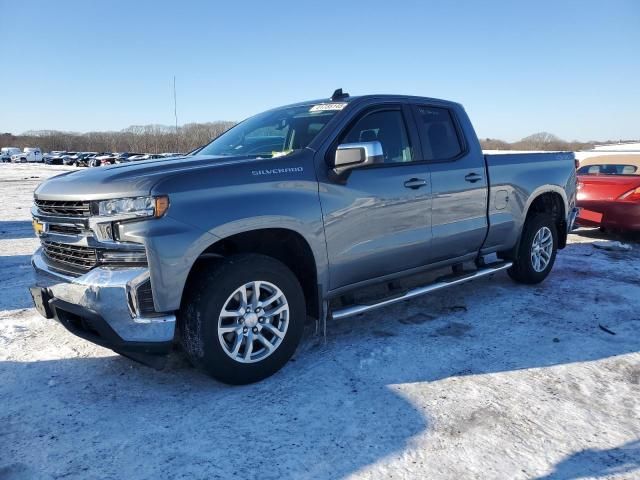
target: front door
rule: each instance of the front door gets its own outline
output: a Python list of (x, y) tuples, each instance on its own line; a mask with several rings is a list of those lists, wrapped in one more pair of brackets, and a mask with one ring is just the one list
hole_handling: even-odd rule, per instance
[(378, 141), (382, 144), (384, 163), (357, 168), (345, 173), (342, 178), (320, 182), (320, 194), (328, 254), (331, 290), (426, 264), (429, 256), (430, 226), (430, 182), (428, 165), (415, 162), (415, 152), (409, 135), (405, 116), (400, 106), (387, 105), (361, 114), (352, 126), (342, 133), (329, 155), (334, 155), (337, 144)]

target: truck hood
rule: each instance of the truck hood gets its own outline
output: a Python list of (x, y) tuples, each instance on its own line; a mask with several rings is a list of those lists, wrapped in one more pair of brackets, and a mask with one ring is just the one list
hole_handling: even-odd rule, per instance
[(90, 168), (61, 174), (42, 183), (35, 191), (37, 198), (44, 200), (95, 200), (149, 195), (154, 185), (159, 181), (169, 176), (191, 170), (218, 168), (235, 164), (256, 162), (263, 161), (250, 157), (190, 156), (186, 157), (173, 157), (169, 159), (153, 159), (142, 161), (117, 164), (111, 166)]

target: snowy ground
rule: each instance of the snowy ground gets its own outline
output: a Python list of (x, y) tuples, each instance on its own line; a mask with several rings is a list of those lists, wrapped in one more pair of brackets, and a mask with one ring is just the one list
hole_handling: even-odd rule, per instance
[(29, 209), (33, 189), (40, 181), (67, 168), (0, 164), (0, 476), (2, 480), (24, 479), (293, 478), (500, 478), (640, 478), (640, 243), (631, 239), (633, 250), (625, 253), (596, 250), (591, 244), (599, 236), (590, 230), (571, 237), (569, 246), (559, 254), (554, 272), (541, 286), (518, 286), (502, 274), (353, 319), (329, 324), (327, 343), (310, 333), (290, 365), (273, 377), (256, 385), (235, 388), (219, 384), (191, 368), (179, 355), (165, 371), (154, 371), (72, 336), (53, 321), (40, 318), (31, 307), (26, 287), (33, 281), (28, 258), (38, 243), (31, 233)]

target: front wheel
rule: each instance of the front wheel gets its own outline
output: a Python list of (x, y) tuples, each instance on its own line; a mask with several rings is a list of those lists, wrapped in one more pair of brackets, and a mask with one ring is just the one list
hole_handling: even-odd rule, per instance
[(517, 255), (513, 262), (513, 266), (508, 271), (509, 277), (518, 282), (528, 284), (536, 284), (542, 282), (549, 274), (555, 261), (558, 242), (556, 226), (550, 214), (540, 213), (534, 215), (527, 220), (524, 227)]
[(181, 342), (184, 350), (192, 363), (220, 381), (230, 384), (246, 384), (261, 380), (273, 374), (285, 365), (293, 354), (302, 336), (306, 315), (304, 295), (296, 276), (282, 263), (268, 256), (252, 254), (233, 256), (211, 266), (201, 266), (189, 282), (180, 315)]

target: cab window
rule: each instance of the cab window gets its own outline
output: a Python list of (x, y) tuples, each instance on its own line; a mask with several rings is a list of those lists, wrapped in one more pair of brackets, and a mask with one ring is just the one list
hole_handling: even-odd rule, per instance
[(414, 110), (416, 114), (416, 119), (422, 145), (424, 159), (431, 161), (439, 161), (450, 160), (456, 157), (462, 153), (463, 149), (451, 112), (445, 108), (426, 106), (416, 106)]
[(412, 161), (413, 157), (412, 151), (402, 113), (399, 109), (391, 110), (379, 110), (366, 114), (355, 123), (343, 137), (340, 144), (379, 141), (382, 147), (385, 163), (399, 163)]

